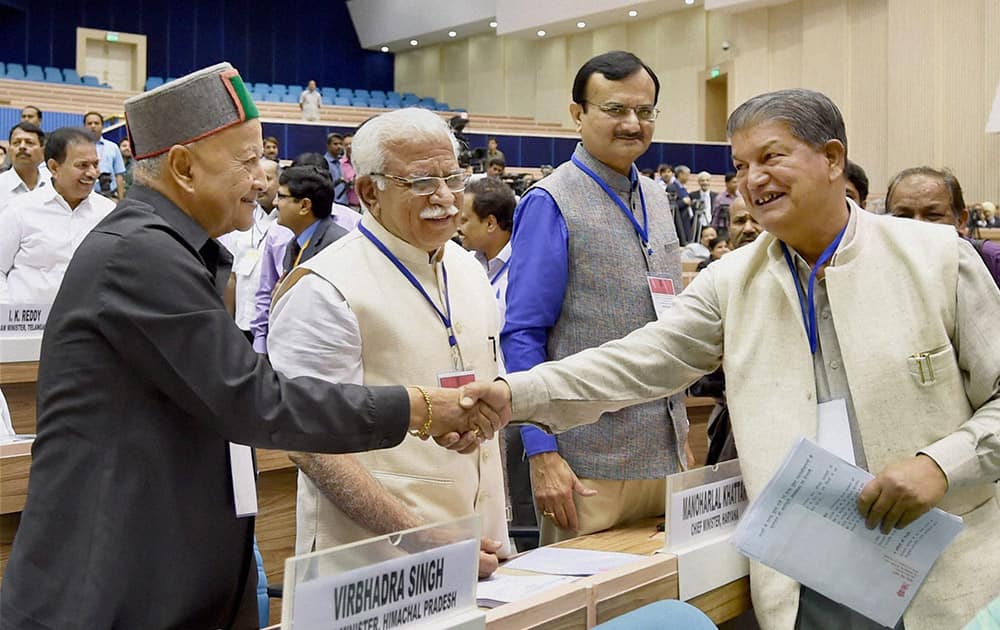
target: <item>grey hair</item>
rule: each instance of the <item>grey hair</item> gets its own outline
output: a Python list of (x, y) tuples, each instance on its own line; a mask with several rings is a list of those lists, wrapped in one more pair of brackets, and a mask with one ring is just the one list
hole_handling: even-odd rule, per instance
[(168, 157), (169, 153), (163, 153), (156, 156), (136, 161), (133, 171), (133, 180), (137, 183), (148, 186), (152, 186), (155, 181), (159, 179), (164, 165)]
[(392, 145), (439, 141), (446, 137), (451, 143), (456, 159), (459, 152), (459, 145), (447, 123), (438, 115), (426, 109), (411, 107), (396, 110), (381, 114), (369, 120), (355, 132), (352, 148), (352, 159), (357, 177), (383, 172)]
[(743, 103), (732, 112), (727, 123), (727, 137), (732, 138), (734, 134), (744, 129), (774, 120), (785, 122), (794, 137), (816, 149), (820, 149), (831, 139), (839, 140), (844, 147), (846, 160), (847, 144), (845, 124), (840, 111), (830, 98), (819, 92), (797, 88), (777, 91), (758, 95)]
[(682, 164), (677, 166), (673, 169), (675, 174), (685, 174), (690, 175), (691, 169), (687, 166)]

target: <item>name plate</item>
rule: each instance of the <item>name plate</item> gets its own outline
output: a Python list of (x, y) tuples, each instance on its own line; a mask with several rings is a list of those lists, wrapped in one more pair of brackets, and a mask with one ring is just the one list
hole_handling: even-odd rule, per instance
[(0, 305), (0, 337), (11, 337), (35, 335), (43, 332), (52, 304), (16, 304), (6, 303)]
[(301, 582), (295, 586), (293, 621), (295, 630), (384, 630), (400, 626), (422, 624), (433, 618), (447, 616), (464, 609), (474, 608), (479, 550), (478, 540), (467, 539), (410, 555), (398, 557), (334, 575)]
[(712, 538), (728, 536), (736, 527), (748, 503), (746, 492), (742, 480), (738, 460), (732, 460), (713, 467), (706, 467), (668, 476), (667, 493), (668, 516), (666, 530), (666, 548), (670, 550), (703, 542)]

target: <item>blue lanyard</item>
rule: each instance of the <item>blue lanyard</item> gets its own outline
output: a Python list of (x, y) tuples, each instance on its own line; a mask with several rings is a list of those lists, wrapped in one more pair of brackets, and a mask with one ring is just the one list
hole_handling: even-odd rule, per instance
[(498, 280), (505, 270), (510, 260), (503, 262), (503, 264), (493, 277), (489, 280), (491, 285), (495, 285)]
[[(780, 242), (786, 262), (790, 270), (797, 293), (812, 354), (815, 354), (818, 348), (818, 326), (814, 301), (814, 294), (816, 275), (819, 269), (832, 257), (840, 243), (847, 228), (846, 224), (836, 237), (821, 254), (813, 268), (808, 281), (808, 293), (805, 295), (799, 281), (794, 262), (788, 249), (784, 242)], [(805, 302), (808, 298), (808, 308)]]
[[(641, 226), (630, 209), (622, 200), (615, 191), (610, 188), (595, 172), (573, 155), (570, 160), (581, 170), (597, 183), (616, 204), (632, 224), (643, 245), (649, 255), (653, 255), (653, 250), (649, 245), (648, 217), (644, 195), (642, 191), (641, 184), (637, 184), (643, 216), (643, 222)], [(637, 181), (638, 175), (633, 164), (631, 170), (632, 177)]]
[(388, 248), (384, 243), (383, 243), (363, 225), (359, 223), (358, 230), (365, 236), (388, 258), (406, 278), (412, 286), (416, 288), (439, 316), (448, 333), (449, 345), (453, 348), (458, 344), (453, 331), (450, 317), (451, 311), (448, 290), (447, 272), (442, 262), (444, 286), (445, 305), (446, 311), (442, 312), (434, 302), (416, 278)]

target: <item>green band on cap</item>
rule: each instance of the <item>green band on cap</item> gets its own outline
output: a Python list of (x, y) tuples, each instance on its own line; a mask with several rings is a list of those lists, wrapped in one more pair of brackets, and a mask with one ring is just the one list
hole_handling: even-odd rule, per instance
[(254, 119), (259, 117), (259, 112), (242, 79), (238, 74), (228, 78), (236, 94), (240, 101), (244, 111), (246, 120)]

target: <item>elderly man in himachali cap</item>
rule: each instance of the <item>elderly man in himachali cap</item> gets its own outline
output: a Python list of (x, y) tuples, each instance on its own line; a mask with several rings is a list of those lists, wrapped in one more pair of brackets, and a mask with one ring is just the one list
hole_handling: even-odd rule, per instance
[(124, 102), (129, 131), (138, 164), (128, 197), (84, 239), (70, 265), (47, 322), (38, 377), (37, 437), (33, 449), (30, 490), (0, 594), (2, 628), (257, 628), (254, 563), (251, 551), (256, 503), (252, 458), (245, 446), (338, 453), (385, 448), (399, 444), (409, 428), (456, 450), (471, 450), (499, 428), (500, 420), (488, 411), (461, 407), (461, 390), (336, 385), (312, 378), (280, 379), (266, 360), (255, 354), (224, 308), (220, 293), (230, 272), (231, 259), (213, 237), (249, 225), (256, 195), (264, 186), (261, 127), (256, 108), (235, 68), (222, 62)]

